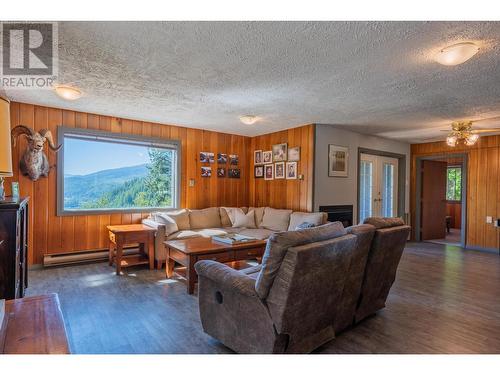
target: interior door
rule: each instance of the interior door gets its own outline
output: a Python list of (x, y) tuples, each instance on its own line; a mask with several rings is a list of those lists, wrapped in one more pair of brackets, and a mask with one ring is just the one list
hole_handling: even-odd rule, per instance
[(422, 175), (421, 204), (421, 240), (441, 239), (446, 237), (446, 178), (447, 162), (424, 160), (422, 163), (421, 177)]
[(360, 195), (359, 204), (359, 222), (363, 222), (364, 218), (375, 216), (392, 217), (397, 216), (398, 210), (397, 204), (398, 200), (398, 159), (368, 154), (361, 154), (360, 159), (359, 188)]

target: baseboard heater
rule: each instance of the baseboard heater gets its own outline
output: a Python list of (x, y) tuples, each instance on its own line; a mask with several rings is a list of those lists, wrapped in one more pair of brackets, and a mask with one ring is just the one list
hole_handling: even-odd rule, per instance
[[(48, 254), (44, 255), (43, 262), (43, 267), (48, 267), (66, 265), (81, 263), (95, 262), (107, 260), (109, 255), (109, 250), (105, 249), (99, 250), (90, 250), (74, 252), (70, 252), (54, 254)], [(137, 251), (138, 247), (128, 247), (123, 249), (124, 255), (132, 254)]]

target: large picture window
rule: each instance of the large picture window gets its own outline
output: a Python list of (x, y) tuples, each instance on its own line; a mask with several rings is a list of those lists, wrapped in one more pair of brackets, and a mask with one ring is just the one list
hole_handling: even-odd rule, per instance
[(142, 212), (157, 209), (177, 208), (179, 201), (179, 144), (175, 141), (167, 141), (82, 129), (58, 128), (58, 142), (64, 145), (58, 155), (58, 215), (112, 212)]
[(461, 166), (451, 166), (447, 168), (447, 177), (446, 196), (447, 201), (461, 201), (462, 179), (462, 170)]

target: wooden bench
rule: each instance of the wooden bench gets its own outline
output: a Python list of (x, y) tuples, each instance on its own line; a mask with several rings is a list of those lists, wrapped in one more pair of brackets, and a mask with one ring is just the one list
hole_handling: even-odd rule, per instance
[(59, 298), (57, 294), (51, 294), (5, 301), (5, 320), (0, 333), (0, 352), (6, 354), (69, 354), (70, 351), (63, 318), (60, 306)]

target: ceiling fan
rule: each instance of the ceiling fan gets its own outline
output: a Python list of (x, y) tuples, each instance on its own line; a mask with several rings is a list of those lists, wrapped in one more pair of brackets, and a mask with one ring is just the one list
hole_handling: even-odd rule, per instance
[[(456, 121), (451, 123), (451, 131), (447, 130), (441, 130), (449, 133), (446, 138), (446, 142), (448, 146), (453, 147), (460, 143), (462, 143), (468, 146), (471, 146), (475, 144), (479, 138), (479, 133), (487, 133), (500, 132), (500, 128), (476, 129), (472, 129), (472, 121)], [(474, 121), (475, 122), (483, 121), (484, 120)]]

